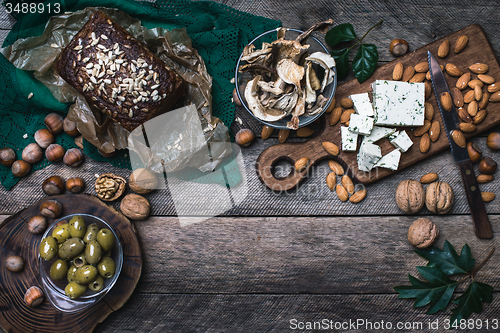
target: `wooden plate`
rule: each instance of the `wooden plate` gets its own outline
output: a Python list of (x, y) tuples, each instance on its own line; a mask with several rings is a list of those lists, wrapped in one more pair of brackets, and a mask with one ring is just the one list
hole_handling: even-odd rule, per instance
[[(129, 298), (134, 290), (141, 275), (142, 267), (141, 247), (134, 227), (128, 219), (93, 196), (82, 194), (77, 195), (62, 195), (45, 198), (24, 210), (8, 218), (0, 224), (0, 243), (1, 247), (0, 258), (1, 265), (0, 272), (0, 327), (7, 332), (17, 332), (21, 333), (34, 332), (92, 332), (96, 326), (112, 313), (122, 307)], [(78, 213), (84, 213), (97, 216), (108, 222), (116, 232), (123, 247), (124, 262), (120, 276), (115, 285), (103, 299), (94, 305), (75, 314), (64, 313), (55, 309), (46, 298), (39, 307), (31, 308), (24, 303), (24, 295), (27, 289), (32, 286), (41, 286), (41, 278), (39, 274), (38, 249), (42, 235), (34, 235), (29, 232), (26, 221), (33, 215), (39, 215), (39, 207), (42, 202), (49, 199), (59, 200), (63, 207), (62, 216)], [(10, 255), (19, 255), (25, 259), (25, 268), (19, 273), (10, 272), (5, 267), (6, 258)], [(49, 225), (55, 220), (49, 219)]]

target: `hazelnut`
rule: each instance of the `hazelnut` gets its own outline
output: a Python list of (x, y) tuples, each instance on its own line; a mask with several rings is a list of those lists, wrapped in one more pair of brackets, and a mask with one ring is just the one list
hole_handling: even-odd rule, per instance
[(47, 127), (54, 135), (59, 133), (63, 131), (63, 117), (56, 113), (50, 113), (45, 117), (44, 122)]
[(441, 214), (445, 214), (449, 212), (453, 206), (454, 202), (454, 195), (453, 191), (451, 187), (448, 183), (438, 181), (433, 183), (432, 183), (427, 187), (425, 201), (426, 206), (428, 210), (434, 213)]
[(61, 145), (57, 144), (52, 144), (47, 147), (47, 148), (45, 152), (45, 156), (49, 162), (55, 162), (60, 161), (63, 157), (65, 153), (64, 149)]
[(14, 162), (16, 160), (16, 156), (15, 151), (11, 148), (10, 148), (7, 147), (0, 150), (0, 163), (5, 166), (10, 167)]
[(129, 178), (129, 186), (135, 193), (140, 194), (145, 194), (149, 193), (158, 188), (158, 180), (157, 175), (153, 172), (144, 168), (140, 168), (133, 171)]
[(408, 179), (400, 182), (396, 190), (396, 202), (399, 208), (404, 212), (410, 214), (414, 214), (420, 211), (423, 207), (425, 203), (425, 193), (423, 188), (420, 182), (413, 180)]
[(11, 167), (12, 174), (17, 177), (22, 177), (26, 175), (30, 172), (31, 168), (31, 165), (28, 163), (22, 160), (18, 160), (14, 162)]
[(482, 152), (478, 146), (474, 143), (472, 142), (468, 142), (467, 145), (467, 149), (469, 156), (470, 159), (472, 163), (478, 162), (481, 158), (482, 154)]
[(500, 148), (500, 133), (494, 132), (493, 132), (489, 134), (487, 138), (487, 145), (490, 149), (495, 150), (499, 150)]
[(64, 164), (65, 164), (71, 167), (77, 167), (82, 164), (84, 160), (84, 156), (81, 150), (77, 148), (72, 148), (68, 150), (65, 152), (63, 159)]
[(407, 237), (410, 244), (418, 248), (424, 248), (428, 247), (433, 244), (439, 235), (439, 231), (437, 227), (433, 222), (426, 218), (419, 218), (413, 222), (408, 231)]
[(41, 148), (46, 149), (50, 144), (54, 143), (55, 139), (53, 134), (47, 129), (44, 128), (39, 130), (34, 134), (34, 138), (36, 142)]
[(492, 174), (496, 171), (497, 167), (497, 162), (495, 162), (492, 158), (488, 157), (483, 157), (480, 162), (479, 165), (479, 171), (483, 174), (488, 174), (488, 175)]
[(403, 39), (393, 39), (390, 44), (389, 49), (391, 53), (395, 56), (399, 56), (403, 55), (407, 53), (409, 48), (409, 44)]
[(68, 179), (66, 182), (66, 188), (69, 192), (77, 194), (76, 193), (84, 192), (82, 191), (86, 188), (86, 184), (83, 178), (79, 177), (75, 177)]
[(79, 130), (77, 129), (76, 122), (74, 122), (70, 120), (67, 118), (65, 118), (63, 122), (63, 128), (64, 132), (71, 136), (76, 136), (80, 134)]
[(62, 204), (55, 200), (46, 200), (40, 205), (40, 209), (39, 210), (41, 215), (51, 218), (56, 218), (60, 216), (62, 212)]
[(42, 290), (38, 287), (36, 286), (32, 286), (27, 290), (25, 294), (24, 299), (27, 305), (31, 307), (35, 307), (39, 305), (43, 302), (44, 298), (44, 294)]
[(36, 143), (29, 143), (25, 148), (22, 153), (22, 159), (28, 163), (33, 164), (37, 163), (38, 162), (43, 159), (43, 151), (41, 147)]
[(19, 272), (23, 270), (25, 263), (24, 259), (21, 257), (16, 255), (12, 255), (8, 257), (7, 257), (5, 265), (6, 265), (7, 270), (11, 271), (12, 272)]
[(28, 221), (28, 229), (31, 233), (35, 234), (39, 234), (43, 232), (47, 229), (47, 221), (45, 217), (40, 215), (36, 215), (31, 217)]
[(45, 180), (44, 181), (42, 185), (42, 190), (48, 195), (58, 195), (64, 192), (65, 186), (64, 180), (60, 176), (56, 175), (50, 177)]
[(142, 220), (148, 217), (150, 213), (150, 204), (148, 200), (142, 196), (133, 193), (127, 195), (122, 199), (121, 203), (120, 208), (123, 214), (127, 217), (134, 220)]
[(246, 147), (250, 145), (253, 141), (255, 138), (255, 136), (252, 130), (248, 129), (240, 129), (240, 131), (236, 134), (235, 139), (235, 141), (238, 145)]
[(238, 106), (242, 106), (242, 104), (238, 96), (236, 88), (233, 89), (233, 93), (232, 95), (234, 104)]

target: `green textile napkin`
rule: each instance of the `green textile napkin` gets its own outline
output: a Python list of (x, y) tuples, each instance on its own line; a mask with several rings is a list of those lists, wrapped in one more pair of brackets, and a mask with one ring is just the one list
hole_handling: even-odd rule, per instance
[[(238, 11), (230, 7), (210, 1), (169, 0), (158, 0), (154, 3), (125, 0), (100, 0), (98, 5), (104, 7), (117, 8), (142, 21), (142, 25), (148, 28), (161, 27), (165, 29), (185, 28), (192, 39), (193, 45), (204, 59), (209, 73), (213, 79), (212, 95), (213, 99), (212, 114), (221, 119), (229, 128), (233, 120), (235, 108), (231, 101), (232, 91), (235, 86), (231, 82), (238, 57), (245, 45), (256, 36), (263, 32), (279, 27), (281, 22)], [(0, 84), (0, 147), (12, 147), (20, 160), (24, 146), (34, 141), (33, 135), (39, 129), (45, 127), (43, 120), (48, 113), (57, 112), (64, 116), (68, 109), (69, 105), (57, 101), (43, 84), (33, 78), (32, 73), (18, 70), (0, 54), (0, 74), (3, 80)], [(14, 43), (17, 39), (41, 35), (50, 16), (59, 14), (52, 12), (16, 15), (17, 21), (5, 40), (3, 47)], [(112, 158), (103, 158), (94, 147), (84, 140), (84, 152), (94, 160), (109, 162), (113, 165), (124, 168), (131, 168), (127, 150), (120, 151)], [(61, 3), (61, 12), (80, 10), (97, 4), (93, 0), (53, 0), (44, 2), (46, 8), (55, 9), (54, 4)], [(0, 164), (0, 181), (6, 189), (12, 188), (19, 179), (13, 176), (9, 168)], [(74, 139), (64, 133), (56, 135), (56, 141), (66, 149), (75, 147)], [(43, 168), (50, 163), (45, 159), (33, 166), (32, 171)], [(28, 99), (31, 92), (33, 97)]]

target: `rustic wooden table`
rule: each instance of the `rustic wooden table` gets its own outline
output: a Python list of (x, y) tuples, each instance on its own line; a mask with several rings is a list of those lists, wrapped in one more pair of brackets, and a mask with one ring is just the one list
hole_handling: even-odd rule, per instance
[[(413, 309), (413, 300), (399, 300), (392, 286), (408, 283), (408, 273), (418, 275), (415, 266), (426, 264), (413, 251), (406, 239), (407, 229), (417, 216), (403, 215), (396, 205), (394, 195), (397, 184), (405, 178), (418, 179), (427, 172), (437, 172), (442, 180), (449, 183), (455, 191), (456, 201), (452, 211), (447, 216), (435, 216), (425, 209), (418, 215), (430, 217), (440, 228), (438, 247), (448, 240), (458, 249), (468, 242), (475, 258), (483, 259), (493, 247), (499, 248), (500, 198), (486, 205), (495, 236), (490, 240), (479, 240), (475, 236), (459, 172), (449, 150), (367, 187), (368, 197), (357, 205), (340, 202), (324, 183), (328, 168), (326, 161), (320, 163), (298, 191), (281, 195), (273, 193), (258, 180), (254, 165), (257, 157), (265, 148), (278, 143), (276, 134), (265, 142), (258, 138), (253, 145), (243, 150), (249, 193), (243, 202), (220, 216), (186, 227), (180, 226), (169, 190), (161, 190), (147, 196), (153, 206), (151, 218), (135, 223), (142, 242), (144, 264), (142, 277), (135, 292), (126, 305), (98, 326), (97, 332), (237, 332), (293, 331), (293, 322), (311, 322), (326, 319), (338, 322), (362, 320), (373, 322), (422, 324), (424, 328), (401, 330), (409, 332), (438, 332), (428, 327), (428, 322), (438, 319), (442, 324), (450, 315), (449, 309), (440, 315), (426, 315), (426, 308)], [(399, 1), (274, 1), (218, 0), (240, 10), (282, 21), (283, 26), (304, 29), (317, 22), (332, 18), (337, 23), (351, 22), (360, 35), (382, 18), (385, 22), (373, 31), (365, 40), (378, 46), (381, 65), (394, 59), (387, 49), (392, 38), (405, 38), (413, 50), (471, 24), (478, 23), (483, 27), (498, 55), (500, 48), (500, 10), (496, 1), (454, 1), (429, 3), (423, 0)], [(22, 180), (10, 192), (0, 187), (0, 215), (4, 219), (44, 197), (41, 187), (42, 180), (55, 173), (66, 177), (79, 174), (91, 184), (95, 173), (113, 172), (128, 177), (130, 172), (88, 159), (77, 171), (60, 164), (52, 165)], [(494, 286), (493, 303), (485, 305), (482, 314), (472, 314), (472, 319), (489, 320), (500, 319), (500, 254), (498, 250), (477, 275), (477, 279)], [(244, 124), (233, 123), (232, 131), (248, 127), (260, 134), (261, 126), (239, 108), (237, 114)], [(0, 36), (3, 41), (14, 20), (4, 13), (0, 17)], [(473, 139), (488, 155), (500, 162), (500, 154), (487, 149), (484, 135)], [(480, 187), (500, 194), (498, 180)], [(355, 328), (351, 326), (341, 331), (360, 332), (373, 331), (362, 325)], [(86, 192), (94, 193), (90, 185)], [(289, 141), (300, 140), (292, 136)]]

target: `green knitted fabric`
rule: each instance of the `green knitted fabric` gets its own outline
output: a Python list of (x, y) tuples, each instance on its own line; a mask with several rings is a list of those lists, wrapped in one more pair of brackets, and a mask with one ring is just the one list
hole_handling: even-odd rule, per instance
[[(261, 33), (279, 27), (280, 22), (238, 11), (230, 7), (209, 1), (169, 0), (158, 0), (154, 3), (125, 0), (99, 0), (99, 6), (117, 8), (140, 20), (146, 28), (162, 27), (168, 29), (185, 27), (192, 40), (193, 45), (204, 59), (209, 73), (213, 79), (212, 95), (213, 99), (212, 114), (221, 119), (229, 128), (233, 120), (235, 107), (231, 101), (233, 86), (231, 82), (237, 59), (243, 48), (251, 39)], [(39, 82), (29, 73), (17, 69), (0, 54), (0, 74), (4, 82), (0, 86), (0, 113), (2, 120), (0, 124), (0, 147), (12, 147), (16, 152), (20, 159), (22, 150), (27, 144), (34, 142), (33, 136), (37, 129), (44, 128), (43, 119), (48, 113), (57, 112), (64, 116), (69, 105), (58, 102), (44, 85)], [(21, 14), (16, 16), (17, 21), (4, 42), (3, 47), (14, 43), (17, 39), (41, 35), (50, 16), (58, 14), (53, 13), (35, 14)], [(91, 158), (98, 161), (105, 161), (122, 168), (131, 168), (127, 150), (120, 151), (112, 158), (103, 158), (94, 147), (84, 140), (84, 152)], [(51, 0), (43, 3), (50, 4), (54, 9), (54, 3), (61, 3), (61, 12), (80, 10), (90, 6), (95, 6), (97, 2), (90, 0)], [(18, 179), (12, 175), (9, 168), (0, 165), (0, 182), (8, 190), (17, 183)], [(56, 141), (66, 149), (75, 147), (73, 138), (63, 133), (56, 136)], [(50, 163), (45, 159), (33, 166), (32, 171), (43, 168)], [(33, 99), (26, 98), (33, 92)]]

